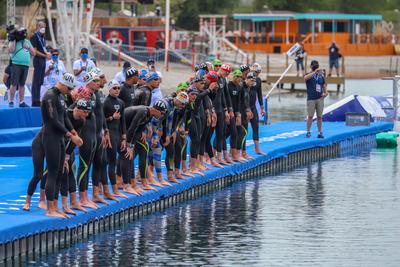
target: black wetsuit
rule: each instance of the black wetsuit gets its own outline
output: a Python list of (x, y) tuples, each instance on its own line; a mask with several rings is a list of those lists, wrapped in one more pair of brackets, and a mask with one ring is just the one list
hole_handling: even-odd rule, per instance
[[(214, 129), (211, 125), (207, 125), (207, 121), (206, 120), (203, 133), (201, 137), (201, 144), (199, 154), (203, 156), (206, 151), (208, 155), (211, 159), (213, 156), (213, 151), (211, 143), (211, 140)], [(207, 120), (207, 116), (211, 116), (214, 111), (215, 111), (213, 105), (211, 98), (208, 95), (204, 97), (203, 102), (203, 106), (205, 110), (206, 114), (206, 118)]]
[[(96, 147), (93, 159), (92, 176), (92, 184), (97, 187), (100, 181), (104, 184), (107, 184), (107, 180), (103, 174), (102, 176), (103, 163), (105, 163), (106, 156), (106, 152), (102, 144), (102, 138), (106, 131), (108, 131), (107, 126), (104, 115), (103, 108), (103, 103), (102, 99), (105, 99), (100, 91), (96, 91), (94, 94), (96, 99), (96, 103), (94, 108), (94, 112), (96, 121)], [(102, 181), (103, 178), (106, 181)]]
[(34, 171), (33, 176), (29, 183), (27, 193), (28, 196), (32, 196), (34, 193), (39, 182), (40, 180), (40, 189), (45, 189), (46, 180), (44, 178), (44, 160), (45, 156), (44, 149), (42, 141), (43, 130), (43, 126), (38, 133), (37, 133), (32, 141), (32, 158)]
[(186, 152), (187, 142), (186, 135), (180, 133), (179, 129), (184, 126), (185, 117), (186, 113), (186, 107), (183, 109), (176, 109), (174, 115), (173, 129), (175, 130), (176, 134), (176, 140), (174, 146), (174, 165), (175, 169), (180, 169), (181, 160), (186, 160)]
[(241, 115), (242, 98), (241, 100), (242, 93), (242, 89), (241, 84), (237, 85), (231, 81), (228, 84), (228, 88), (230, 96), (232, 102), (232, 106), (235, 117), (231, 119), (229, 127), (227, 127), (227, 136), (230, 136), (230, 142), (231, 148), (236, 149), (240, 149), (240, 146), (238, 140), (238, 130), (236, 126), (236, 118)]
[[(150, 121), (152, 117), (149, 112), (149, 107), (143, 106), (133, 106), (125, 109), (125, 120), (127, 131), (127, 143), (134, 145), (135, 157), (139, 154), (139, 169), (141, 178), (146, 178), (147, 164), (147, 160), (149, 147), (147, 141), (142, 143), (141, 139), (142, 133), (146, 131), (146, 128)], [(125, 157), (126, 150), (121, 152), (123, 156), (121, 156), (121, 169), (123, 180), (125, 184), (129, 183), (132, 174), (131, 173), (132, 168), (133, 160), (131, 161)]]
[(218, 89), (214, 92), (211, 93), (210, 97), (213, 103), (217, 118), (217, 121), (215, 129), (215, 143), (214, 148), (215, 148), (217, 152), (222, 152), (223, 145), (223, 141), (225, 137), (225, 113), (227, 110), (226, 100), (225, 95), (225, 85), (226, 81), (225, 78), (220, 77), (218, 80)]
[(259, 138), (259, 119), (258, 112), (256, 106), (256, 102), (258, 98), (258, 101), (261, 108), (263, 105), (262, 86), (262, 82), (260, 78), (256, 76), (256, 82), (254, 86), (250, 88), (249, 97), (249, 103), (252, 114), (253, 112), (253, 117), (250, 121), (252, 128), (253, 136), (253, 140), (258, 142)]
[(151, 90), (148, 86), (144, 85), (134, 90), (134, 95), (133, 106), (140, 106), (138, 105), (150, 106), (151, 102), (151, 97), (152, 95)]
[[(108, 176), (112, 185), (116, 185), (116, 175), (117, 153), (121, 152), (120, 148), (121, 148), (122, 135), (126, 134), (125, 113), (124, 114), (125, 107), (124, 103), (121, 99), (108, 95), (104, 103), (104, 113), (108, 127), (110, 136), (111, 144), (111, 148), (107, 148), (107, 158), (108, 172)], [(115, 112), (119, 112), (121, 116), (120, 119), (115, 119), (112, 117)]]
[(135, 97), (134, 90), (135, 85), (130, 86), (125, 83), (124, 82), (121, 86), (120, 94), (118, 98), (120, 98), (124, 103), (125, 107), (128, 107), (133, 105), (133, 101)]
[[(230, 120), (228, 124), (225, 122), (224, 136), (222, 144), (223, 150), (226, 151), (227, 149), (227, 139), (230, 135), (230, 133), (236, 131), (236, 123), (234, 118), (230, 118)], [(232, 102), (231, 97), (228, 86), (228, 80), (225, 78), (223, 78), (224, 87), (223, 85), (224, 90), (225, 100), (228, 113), (233, 112)]]
[(241, 126), (237, 127), (239, 135), (238, 136), (239, 147), (240, 147), (244, 150), (246, 150), (246, 143), (245, 145), (248, 128), (248, 122), (246, 112), (247, 112), (251, 111), (249, 102), (250, 100), (250, 94), (249, 92), (250, 90), (244, 82), (242, 83), (241, 98), (241, 102), (242, 104), (240, 109), (241, 111)]
[[(66, 149), (65, 154), (70, 156), (68, 161), (69, 167), (69, 172), (64, 172), (63, 175), (60, 192), (63, 197), (67, 197), (68, 193), (76, 193), (76, 180), (75, 182), (76, 174), (76, 170), (75, 157), (74, 148), (77, 146), (70, 140), (66, 140)], [(72, 104), (67, 111), (67, 115), (75, 130), (77, 131), (78, 135), (80, 135), (83, 127), (86, 121), (85, 119), (76, 120), (73, 116), (73, 111), (74, 107)]]
[(197, 158), (198, 154), (199, 155), (201, 143), (201, 137), (205, 128), (206, 124), (206, 116), (203, 104), (203, 100), (210, 92), (208, 89), (206, 90), (200, 91), (194, 103), (189, 104), (187, 109), (186, 122), (186, 129), (188, 132), (191, 140), (190, 147), (190, 153), (192, 158)]
[(41, 104), (41, 110), (43, 122), (43, 131), (42, 140), (48, 173), (45, 188), (47, 201), (53, 201), (54, 199), (58, 199), (58, 188), (60, 186), (63, 168), (63, 164), (65, 156), (65, 149), (64, 136), (73, 129), (72, 125), (66, 115), (65, 109), (66, 111), (64, 97), (55, 86), (47, 91), (43, 97)]
[(89, 175), (90, 167), (92, 164), (95, 151), (96, 147), (96, 119), (94, 111), (96, 107), (96, 102), (97, 104), (96, 98), (93, 93), (90, 100), (91, 102), (92, 110), (86, 119), (86, 122), (82, 129), (80, 137), (81, 137), (83, 141), (83, 145), (79, 149), (79, 166), (78, 170), (77, 183), (79, 190), (79, 192), (83, 192), (88, 190), (89, 180)]

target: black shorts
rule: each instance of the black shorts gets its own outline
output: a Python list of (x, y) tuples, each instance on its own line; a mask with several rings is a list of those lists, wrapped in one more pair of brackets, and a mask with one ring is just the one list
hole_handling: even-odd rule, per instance
[(11, 85), (14, 86), (24, 86), (27, 78), (29, 68), (28, 66), (18, 65), (12, 64), (11, 71)]

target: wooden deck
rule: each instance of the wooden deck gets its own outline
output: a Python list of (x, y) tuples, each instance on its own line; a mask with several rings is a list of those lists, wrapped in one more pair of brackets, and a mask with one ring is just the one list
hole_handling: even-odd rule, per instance
[[(290, 75), (287, 75), (282, 79), (281, 84), (291, 84), (290, 89), (295, 90), (296, 84), (304, 84), (305, 82), (303, 76), (298, 76), (288, 74)], [(336, 84), (337, 86), (337, 92), (341, 92), (340, 91), (344, 92), (345, 88), (345, 77), (343, 76), (331, 76), (326, 79), (328, 84)], [(260, 74), (262, 81), (269, 84), (273, 84), (279, 79), (281, 74)]]

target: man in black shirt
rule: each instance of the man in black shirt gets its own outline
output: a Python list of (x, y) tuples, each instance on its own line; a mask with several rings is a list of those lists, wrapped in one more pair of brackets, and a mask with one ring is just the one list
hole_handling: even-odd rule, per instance
[(37, 30), (30, 39), (31, 42), (36, 51), (33, 61), (34, 70), (32, 82), (32, 106), (40, 106), (40, 89), (44, 81), (45, 73), (46, 59), (50, 59), (51, 55), (46, 49), (46, 42), (44, 37), (46, 29), (46, 24), (42, 21), (37, 22)]

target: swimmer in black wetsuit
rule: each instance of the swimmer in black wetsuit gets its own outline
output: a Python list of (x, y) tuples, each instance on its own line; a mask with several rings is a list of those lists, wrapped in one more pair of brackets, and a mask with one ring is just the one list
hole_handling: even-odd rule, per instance
[[(77, 200), (76, 193), (76, 179), (75, 177), (76, 173), (74, 148), (77, 146), (70, 140), (66, 140), (66, 148), (64, 164), (64, 169), (62, 181), (61, 186), (62, 203), (63, 211), (66, 213), (76, 215), (73, 209), (80, 210), (86, 212), (86, 211), (80, 204)], [(91, 105), (90, 101), (84, 99), (80, 99), (71, 105), (67, 110), (67, 114), (68, 118), (72, 124), (74, 129), (80, 134), (86, 120), (86, 118), (89, 114), (91, 110)], [(70, 209), (68, 206), (68, 192), (70, 196)]]
[(56, 86), (47, 91), (44, 96), (41, 103), (41, 108), (43, 123), (43, 130), (42, 141), (44, 152), (48, 172), (46, 181), (45, 190), (47, 201), (47, 216), (66, 218), (68, 216), (64, 213), (58, 210), (57, 206), (58, 190), (63, 171), (63, 166), (65, 154), (64, 136), (72, 139), (70, 140), (78, 146), (82, 146), (82, 140), (73, 129), (71, 124), (66, 116), (64, 99), (63, 94), (68, 94), (74, 87), (74, 76), (66, 72)]
[(252, 67), (252, 70), (256, 77), (255, 84), (254, 86), (250, 88), (250, 107), (253, 114), (253, 118), (250, 121), (252, 128), (253, 136), (253, 140), (255, 145), (255, 149), (256, 153), (262, 155), (266, 155), (261, 150), (259, 142), (259, 119), (258, 112), (256, 106), (256, 105), (257, 98), (260, 106), (261, 115), (264, 116), (265, 112), (263, 103), (262, 88), (262, 84), (261, 77), (260, 79), (259, 75), (261, 72), (261, 67), (258, 63), (254, 63)]
[(110, 136), (111, 143), (111, 147), (107, 148), (106, 155), (107, 153), (107, 170), (109, 179), (111, 183), (112, 187), (113, 194), (108, 194), (108, 184), (103, 184), (104, 190), (104, 196), (109, 199), (115, 200), (119, 197), (126, 198), (127, 196), (119, 192), (116, 180), (116, 176), (117, 156), (122, 151), (126, 150), (126, 131), (125, 116), (124, 112), (125, 108), (124, 102), (120, 99), (118, 97), (120, 93), (120, 84), (115, 80), (113, 80), (108, 83), (107, 87), (109, 91), (109, 95), (107, 97), (104, 103), (104, 113), (108, 127)]
[[(166, 112), (162, 119), (158, 120), (162, 127), (161, 142), (162, 146), (165, 148), (166, 152), (165, 164), (166, 164), (168, 180), (175, 183), (178, 181), (175, 179), (183, 179), (183, 177), (179, 175), (179, 170), (176, 176), (174, 176), (174, 147), (176, 139), (176, 133), (174, 125), (174, 119), (179, 120), (175, 116), (177, 110), (182, 110), (188, 102), (188, 97), (185, 92), (181, 92), (175, 97), (167, 97), (162, 99), (155, 102), (154, 106), (157, 107), (165, 105), (166, 107)], [(157, 145), (157, 135), (153, 131), (152, 139)], [(163, 183), (162, 177), (159, 183)], [(149, 181), (151, 184), (152, 182), (150, 179)], [(153, 182), (154, 185), (158, 185)]]
[(121, 169), (123, 181), (124, 192), (138, 195), (141, 190), (137, 185), (136, 180), (131, 172), (134, 157), (134, 153), (139, 156), (139, 167), (140, 177), (142, 181), (142, 186), (144, 190), (157, 190), (148, 183), (146, 174), (147, 168), (147, 157), (148, 149), (147, 134), (146, 134), (149, 123), (153, 117), (160, 119), (166, 111), (166, 107), (158, 106), (153, 107), (139, 106), (133, 106), (125, 109), (125, 119), (127, 131), (127, 146), (125, 150), (121, 151)]
[[(204, 108), (207, 112), (207, 119), (205, 129), (202, 136), (201, 141), (202, 142), (200, 150), (200, 159), (201, 165), (205, 166), (204, 163), (210, 164), (215, 167), (222, 168), (224, 167), (216, 161), (214, 153), (211, 143), (211, 139), (217, 124), (217, 116), (215, 107), (213, 104), (213, 100), (215, 97), (216, 93), (219, 89), (218, 78), (219, 80), (218, 74), (214, 72), (210, 72), (205, 75), (205, 87), (209, 89), (211, 93), (203, 98), (203, 102)], [(207, 153), (205, 156), (205, 151)]]
[(235, 127), (228, 127), (228, 136), (230, 136), (230, 143), (232, 158), (235, 161), (243, 162), (246, 160), (240, 156), (241, 140), (239, 142), (239, 134), (242, 130), (241, 127), (242, 123), (241, 116), (241, 108), (243, 104), (242, 98), (242, 72), (238, 69), (232, 73), (233, 79), (228, 84), (228, 88), (230, 95), (234, 114), (234, 118), (231, 121), (230, 125)]
[(95, 209), (100, 208), (97, 204), (89, 199), (88, 193), (89, 177), (90, 168), (91, 168), (96, 147), (96, 122), (97, 124), (95, 113), (96, 105), (97, 103), (95, 93), (100, 87), (100, 80), (97, 74), (90, 72), (85, 75), (84, 79), (86, 84), (79, 96), (91, 101), (92, 110), (86, 120), (86, 122), (81, 132), (82, 132), (81, 136), (85, 144), (79, 148), (79, 166), (78, 170), (77, 183), (79, 190), (79, 196), (80, 204), (85, 207)]
[(158, 88), (160, 83), (160, 79), (157, 73), (155, 72), (151, 72), (146, 75), (146, 84), (142, 86), (137, 88), (134, 92), (134, 96), (133, 105), (135, 106), (142, 105), (146, 106), (150, 106), (151, 102), (152, 91), (156, 88)]
[(239, 141), (240, 139), (240, 146), (242, 150), (242, 157), (246, 159), (253, 159), (253, 157), (249, 156), (246, 152), (246, 138), (248, 130), (248, 125), (249, 119), (250, 121), (253, 116), (253, 115), (251, 111), (249, 102), (250, 100), (250, 88), (254, 85), (255, 81), (255, 76), (252, 72), (248, 72), (246, 78), (242, 83), (242, 92), (241, 97), (242, 101), (241, 110), (241, 127)]
[[(91, 72), (95, 73), (99, 78), (99, 89), (94, 92), (95, 99), (96, 103), (93, 110), (96, 120), (96, 144), (94, 153), (93, 157), (92, 170), (92, 201), (108, 205), (109, 203), (102, 198), (100, 194), (100, 189), (102, 185), (107, 183), (106, 176), (102, 174), (103, 169), (103, 165), (106, 160), (106, 155), (105, 148), (110, 147), (110, 140), (109, 133), (105, 119), (103, 109), (104, 96), (102, 90), (107, 81), (104, 72), (98, 68), (94, 68)], [(101, 181), (104, 179), (105, 181)]]
[[(125, 108), (132, 106), (135, 98), (135, 96), (134, 92), (137, 87), (143, 85), (141, 80), (140, 79), (140, 78), (144, 78), (139, 76), (139, 72), (136, 68), (132, 67), (126, 71), (126, 78), (125, 82), (121, 85), (121, 90), (118, 98), (120, 98), (124, 103)], [(116, 176), (116, 181), (117, 187), (121, 189), (123, 188), (123, 184), (120, 167), (120, 158), (118, 154)], [(145, 72), (147, 75), (147, 70)]]
[(206, 122), (210, 120), (210, 112), (205, 110), (203, 104), (203, 100), (206, 96), (210, 94), (210, 89), (204, 89), (205, 84), (204, 77), (197, 75), (193, 81), (193, 85), (188, 89), (188, 93), (192, 94), (198, 92), (197, 96), (194, 101), (190, 101), (190, 103), (187, 109), (186, 118), (186, 131), (188, 132), (191, 141), (190, 146), (190, 172), (204, 176), (200, 168), (200, 160), (199, 156), (201, 144), (201, 137), (206, 127)]
[(121, 85), (121, 90), (118, 98), (120, 98), (124, 103), (125, 107), (128, 107), (133, 105), (134, 96), (134, 90), (139, 78), (139, 73), (137, 69), (132, 67), (126, 71), (126, 78), (125, 82)]

